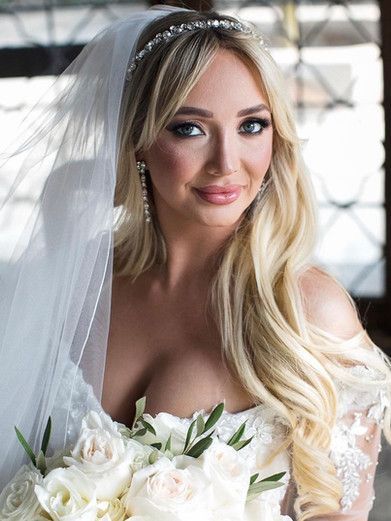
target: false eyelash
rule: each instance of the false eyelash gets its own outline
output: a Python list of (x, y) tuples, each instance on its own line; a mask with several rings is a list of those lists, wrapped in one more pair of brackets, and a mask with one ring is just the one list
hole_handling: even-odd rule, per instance
[[(259, 131), (252, 133), (248, 133), (244, 132), (244, 134), (250, 135), (257, 135), (261, 134), (263, 130), (267, 129), (271, 124), (271, 120), (266, 118), (252, 118), (242, 122), (241, 126), (247, 123), (254, 122), (259, 123), (263, 129)], [(186, 121), (167, 127), (168, 130), (174, 132), (183, 127), (188, 126), (193, 126), (197, 128), (202, 131), (198, 123), (191, 120), (186, 120)], [(179, 137), (197, 137), (195, 136), (190, 136), (180, 135), (179, 133), (175, 134)]]
[[(255, 122), (260, 124), (262, 128), (263, 129), (264, 129), (268, 128), (271, 124), (271, 120), (267, 118), (251, 118), (242, 122), (241, 126), (247, 123)], [(258, 133), (254, 133), (256, 134), (260, 133), (259, 131)], [(251, 135), (251, 134), (252, 133), (248, 134)]]
[[(190, 120), (186, 120), (186, 121), (168, 127), (166, 128), (170, 131), (176, 132), (175, 131), (186, 126), (193, 126), (197, 128), (202, 131), (198, 123), (195, 122)], [(188, 136), (177, 134), (176, 133), (177, 136), (182, 137), (191, 137), (193, 136)]]

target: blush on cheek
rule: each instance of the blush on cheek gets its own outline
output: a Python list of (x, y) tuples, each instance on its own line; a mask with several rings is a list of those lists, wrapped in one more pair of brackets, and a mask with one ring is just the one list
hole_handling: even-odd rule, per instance
[(254, 177), (252, 177), (253, 181), (260, 182), (265, 175), (270, 165), (272, 155), (270, 150), (264, 150), (260, 157), (259, 152), (256, 154), (252, 154), (252, 156), (248, 158), (247, 164), (249, 171), (253, 173)]
[(196, 159), (184, 142), (174, 141), (171, 139), (159, 138), (152, 147), (148, 150), (148, 159), (147, 164), (150, 168), (152, 178), (156, 182), (168, 182), (178, 180), (186, 182), (188, 177), (190, 181), (197, 170), (197, 163)]

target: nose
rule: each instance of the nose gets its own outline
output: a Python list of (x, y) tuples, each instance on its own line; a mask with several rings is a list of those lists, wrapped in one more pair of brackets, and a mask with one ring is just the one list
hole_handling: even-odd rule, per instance
[(208, 173), (218, 176), (224, 176), (232, 174), (238, 171), (240, 166), (240, 160), (238, 147), (238, 143), (236, 143), (234, 138), (227, 135), (222, 135), (215, 138), (212, 148), (211, 149), (211, 153), (207, 168)]

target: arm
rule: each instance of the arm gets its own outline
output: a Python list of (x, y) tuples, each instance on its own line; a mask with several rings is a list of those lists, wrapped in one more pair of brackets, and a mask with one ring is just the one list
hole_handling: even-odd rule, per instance
[[(332, 446), (330, 456), (335, 466), (344, 490), (340, 511), (310, 521), (367, 521), (369, 513), (373, 505), (374, 495), (374, 490), (373, 486), (379, 452), (381, 447), (381, 423), (371, 417), (371, 407), (363, 411), (357, 409), (346, 414), (338, 422), (333, 434)], [(292, 520), (296, 519), (293, 507), (297, 492), (295, 482), (290, 480), (281, 508), (281, 513), (291, 516)], [(376, 405), (372, 409), (380, 410)]]
[[(381, 443), (381, 435), (384, 407), (389, 403), (384, 389), (361, 389), (336, 382), (339, 393), (339, 405), (338, 418), (332, 436), (330, 456), (343, 486), (343, 494), (340, 511), (323, 517), (316, 521), (367, 521), (369, 512), (373, 506), (374, 492), (373, 484)], [(363, 331), (357, 312), (343, 289), (327, 274), (316, 268), (311, 268), (299, 279), (304, 308), (308, 320), (317, 327), (341, 339), (348, 340)], [(371, 376), (371, 371), (364, 366), (353, 366), (346, 369), (357, 375)], [(366, 345), (372, 346), (370, 339), (366, 337)]]
[[(324, 520), (345, 521), (367, 521), (369, 513), (373, 505), (374, 495), (373, 485), (379, 453), (381, 449), (381, 440), (382, 420), (384, 408), (388, 403), (385, 391), (380, 389), (369, 392), (358, 391), (354, 392), (350, 388), (340, 389), (340, 408), (342, 412), (333, 431), (330, 457), (336, 468), (338, 476), (341, 480), (344, 492), (341, 502), (341, 511), (329, 516)], [(362, 367), (350, 368), (358, 374), (361, 370), (368, 373), (368, 369)]]

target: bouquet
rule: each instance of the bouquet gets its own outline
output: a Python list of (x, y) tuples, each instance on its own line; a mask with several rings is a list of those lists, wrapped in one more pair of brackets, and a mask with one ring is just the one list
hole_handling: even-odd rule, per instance
[(178, 443), (178, 433), (173, 430), (162, 440), (152, 421), (145, 420), (145, 397), (136, 402), (136, 414), (131, 428), (115, 422), (107, 415), (91, 411), (84, 417), (76, 444), (71, 450), (46, 457), (51, 427), (50, 417), (45, 431), (40, 452), (36, 455), (17, 428), (16, 432), (31, 461), (28, 465), (24, 465), (0, 494), (0, 520), (11, 519), (19, 521), (223, 521), (291, 521), (290, 517), (281, 515), (279, 506), (262, 498), (262, 492), (284, 485), (280, 480), (284, 472), (259, 480), (259, 474), (252, 475), (240, 450), (250, 443), (251, 439), (244, 439), (245, 421), (226, 443), (213, 435), (215, 426), (224, 410), (224, 403), (217, 405), (206, 419), (200, 414), (190, 424), (183, 443)]

